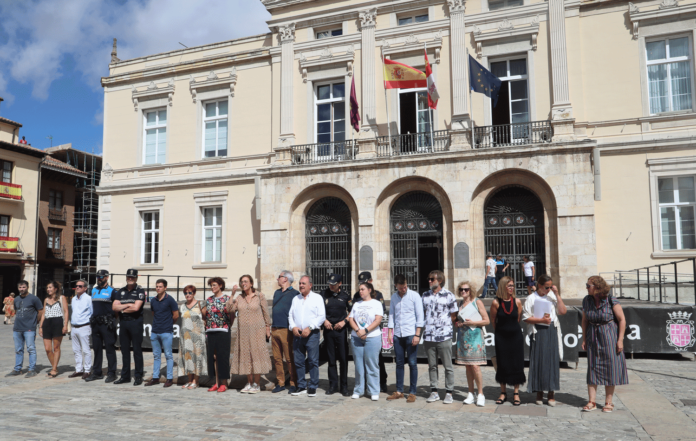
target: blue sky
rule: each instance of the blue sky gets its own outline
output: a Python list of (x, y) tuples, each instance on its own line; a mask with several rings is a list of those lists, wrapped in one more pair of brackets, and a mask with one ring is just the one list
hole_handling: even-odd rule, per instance
[(21, 133), (34, 147), (45, 148), (51, 145), (50, 135), (54, 146), (71, 142), (75, 148), (101, 154), (103, 97), (99, 79), (107, 74), (113, 37), (118, 39), (118, 55), (121, 60), (183, 48), (179, 42), (189, 47), (268, 32), (265, 22), (270, 16), (259, 0), (0, 0), (0, 96), (6, 100), (0, 104), (0, 116), (22, 123)]

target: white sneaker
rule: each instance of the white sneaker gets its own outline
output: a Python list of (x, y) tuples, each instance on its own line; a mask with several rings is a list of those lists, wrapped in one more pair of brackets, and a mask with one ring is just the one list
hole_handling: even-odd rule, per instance
[(249, 393), (251, 389), (251, 384), (249, 383), (247, 383), (245, 387), (239, 392), (242, 393)]
[(433, 391), (429, 397), (429, 398), (425, 401), (429, 403), (433, 402), (441, 400), (440, 399), (438, 392), (434, 391)]
[(355, 394), (355, 393), (350, 397), (353, 399), (359, 399), (360, 397), (360, 395), (359, 394)]
[(453, 402), (453, 397), (451, 393), (446, 393), (446, 395), (443, 401), (443, 404), (452, 404)]
[(485, 405), (485, 396), (482, 394), (478, 394), (476, 405), (480, 407), (484, 407)]
[(258, 384), (255, 383), (249, 388), (248, 393), (253, 394), (260, 392), (260, 388)]
[(475, 397), (473, 393), (469, 392), (467, 398), (462, 403), (468, 405), (474, 403), (475, 399)]
[(371, 398), (372, 401), (379, 401), (379, 395), (372, 395)]

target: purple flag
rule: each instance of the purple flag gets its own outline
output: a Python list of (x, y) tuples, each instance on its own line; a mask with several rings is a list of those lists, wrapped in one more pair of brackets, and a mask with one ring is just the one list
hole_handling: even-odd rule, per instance
[(355, 82), (354, 77), (352, 79), (350, 95), (350, 117), (351, 125), (357, 133), (360, 129), (360, 118), (359, 107), (355, 87)]

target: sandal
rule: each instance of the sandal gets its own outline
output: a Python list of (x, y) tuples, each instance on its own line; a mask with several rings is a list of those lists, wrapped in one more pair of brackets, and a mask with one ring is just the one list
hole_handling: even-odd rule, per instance
[(597, 409), (596, 402), (589, 401), (587, 405), (585, 405), (582, 409), (583, 412), (589, 412), (593, 411)]
[(602, 410), (603, 413), (609, 413), (613, 412), (614, 408), (614, 405), (605, 403), (605, 404)]
[(58, 374), (57, 372), (53, 373), (53, 371), (50, 372), (46, 375), (51, 378), (56, 378)]
[(190, 383), (186, 383), (186, 384), (182, 386), (182, 389), (186, 389), (192, 384)]
[(502, 400), (500, 399), (496, 400), (495, 403), (495, 404), (500, 405), (507, 401), (507, 393), (505, 392), (501, 392), (501, 394), (504, 398)]
[[(520, 399), (516, 399), (513, 401), (513, 405), (515, 406), (519, 406), (521, 405), (521, 401)], [(519, 393), (514, 393), (512, 397), (517, 396), (519, 397)]]
[(187, 389), (191, 390), (194, 389), (198, 388), (198, 384), (196, 383), (190, 383), (190, 385), (188, 385)]

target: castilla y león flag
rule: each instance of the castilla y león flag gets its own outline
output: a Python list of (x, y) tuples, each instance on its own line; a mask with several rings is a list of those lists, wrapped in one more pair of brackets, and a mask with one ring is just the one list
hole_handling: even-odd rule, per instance
[(389, 59), (384, 59), (384, 81), (386, 89), (415, 88), (427, 87), (427, 81), (425, 73), (412, 67)]
[(430, 64), (427, 55), (427, 51), (425, 51), (425, 74), (427, 78), (428, 104), (430, 109), (436, 109), (439, 96)]

